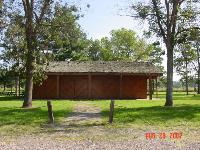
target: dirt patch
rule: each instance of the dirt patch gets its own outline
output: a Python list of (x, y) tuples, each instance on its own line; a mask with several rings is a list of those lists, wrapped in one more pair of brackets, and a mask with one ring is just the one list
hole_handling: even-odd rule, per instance
[(80, 102), (75, 108), (73, 112), (70, 116), (66, 118), (64, 122), (68, 125), (82, 125), (93, 124), (97, 123), (95, 124), (100, 124), (102, 123), (101, 114), (101, 109), (97, 107), (93, 106), (92, 106), (86, 102)]

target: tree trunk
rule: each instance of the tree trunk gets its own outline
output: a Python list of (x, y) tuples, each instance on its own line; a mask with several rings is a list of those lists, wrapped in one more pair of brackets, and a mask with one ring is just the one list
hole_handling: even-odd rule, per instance
[(188, 95), (189, 94), (188, 89), (188, 67), (187, 69), (188, 65), (188, 62), (186, 60), (186, 94)]
[(198, 88), (197, 93), (200, 94), (200, 66), (198, 66), (198, 81), (197, 85), (198, 83)]
[(30, 51), (28, 53), (26, 65), (26, 78), (25, 89), (24, 102), (22, 107), (25, 108), (33, 107), (32, 106), (32, 97), (33, 81), (33, 76), (34, 68), (33, 53), (34, 52)]
[(32, 106), (32, 98), (33, 82), (33, 78), (35, 62), (35, 57), (36, 41), (36, 36), (33, 30), (33, 28), (31, 24), (29, 24), (28, 28), (26, 30), (27, 47), (28, 51), (27, 53), (26, 68), (26, 78), (25, 89), (24, 102), (22, 107), (25, 108), (33, 107)]
[(26, 65), (26, 78), (25, 89), (24, 102), (22, 107), (25, 108), (32, 107), (32, 96), (33, 82), (33, 78), (35, 63), (35, 51), (37, 46), (36, 39), (36, 34), (33, 23), (34, 18), (33, 15), (33, 8), (31, 7), (27, 7), (26, 22), (26, 29), (25, 27), (26, 33), (27, 50)]
[(169, 43), (167, 46), (167, 86), (166, 95), (166, 99), (165, 106), (173, 106), (173, 49), (170, 45)]
[(197, 52), (196, 50), (197, 54), (198, 68), (198, 81), (197, 82), (198, 86), (197, 93), (200, 94), (200, 60), (199, 49), (198, 45), (196, 45), (197, 47)]
[[(198, 82), (197, 83), (198, 84), (198, 90), (197, 90), (198, 94), (200, 94), (200, 61), (198, 57)], [(199, 56), (198, 56), (199, 57)]]
[(19, 94), (19, 76), (16, 77), (15, 89), (15, 93), (18, 98)]

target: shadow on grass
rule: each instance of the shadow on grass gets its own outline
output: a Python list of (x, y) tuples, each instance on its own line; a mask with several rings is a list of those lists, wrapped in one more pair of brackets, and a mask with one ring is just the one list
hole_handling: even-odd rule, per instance
[(191, 95), (193, 96), (189, 95), (180, 95), (178, 96), (173, 96), (175, 97), (172, 99), (176, 100), (199, 100), (200, 102), (200, 95)]
[[(198, 94), (191, 94), (187, 95), (183, 93), (174, 93), (173, 96), (173, 100), (200, 100), (200, 95)], [(163, 99), (164, 98), (165, 100), (166, 94), (165, 93), (161, 93), (163, 94), (159, 93), (158, 96), (158, 98), (162, 98)], [(155, 93), (154, 97), (157, 97)]]
[(22, 101), (24, 99), (22, 97), (10, 96), (0, 96), (0, 101), (16, 101), (17, 100)]
[[(135, 122), (139, 124), (146, 123), (153, 125), (164, 123), (168, 122), (166, 121), (171, 121), (175, 123), (175, 125), (178, 121), (182, 120), (186, 121), (190, 121), (195, 118), (194, 122), (198, 122), (200, 121), (200, 117), (197, 116), (200, 115), (200, 105), (178, 105), (180, 106), (172, 107), (166, 107), (156, 106), (150, 107), (130, 108), (122, 108), (116, 107), (115, 110), (114, 119), (116, 123), (135, 123)], [(105, 116), (105, 117), (109, 115), (109, 110), (106, 110), (101, 113)]]
[[(19, 125), (32, 126), (36, 125), (36, 126), (40, 125), (39, 126), (48, 122), (48, 113), (46, 108), (39, 107), (30, 109), (24, 109), (15, 107), (11, 108), (5, 107), (1, 107), (0, 110), (0, 127), (10, 125), (16, 125), (16, 127)], [(72, 111), (65, 109), (61, 110), (56, 110), (54, 111), (54, 115), (56, 118), (63, 117), (70, 113)]]

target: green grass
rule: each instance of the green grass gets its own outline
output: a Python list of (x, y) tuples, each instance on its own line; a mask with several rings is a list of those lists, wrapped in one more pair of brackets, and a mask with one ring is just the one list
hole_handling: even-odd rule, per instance
[[(159, 93), (158, 97), (161, 99), (157, 100), (115, 100), (114, 124), (110, 126), (119, 127), (130, 127), (149, 128), (154, 127), (152, 128), (168, 129), (166, 128), (173, 129), (187, 127), (197, 129), (200, 125), (200, 95), (196, 95), (192, 94), (186, 96), (185, 93), (177, 92), (179, 93), (174, 93), (174, 107), (164, 107), (165, 99), (165, 93)], [(104, 121), (108, 121), (109, 109), (109, 105), (110, 101), (93, 101), (92, 104), (100, 106), (102, 110), (103, 118), (104, 116)]]
[[(104, 123), (108, 128), (112, 127), (131, 127), (143, 129), (147, 129), (154, 128), (162, 130), (165, 129), (175, 130), (179, 130), (183, 131), (189, 129), (189, 130), (194, 129), (194, 130), (199, 129), (200, 123), (200, 95), (194, 95), (194, 93), (187, 95), (183, 92), (174, 92), (174, 107), (164, 107), (165, 99), (165, 92), (159, 92), (159, 100), (116, 100), (115, 103), (114, 122), (111, 126), (107, 124), (109, 112), (109, 107), (110, 101), (103, 100), (95, 101), (90, 101), (91, 104), (101, 107)], [(0, 97), (0, 135), (15, 135), (29, 133), (38, 133), (46, 130), (46, 125), (48, 120), (47, 116), (47, 112), (46, 101), (33, 101), (33, 108), (29, 109), (22, 109), (22, 100), (16, 99), (12, 97)], [(57, 124), (62, 123), (63, 118), (70, 114), (74, 106), (80, 102), (76, 101), (71, 101), (64, 100), (60, 101), (52, 101), (55, 120)]]
[[(48, 121), (46, 101), (33, 101), (33, 108), (29, 109), (25, 109), (21, 108), (22, 104), (22, 100), (11, 99), (11, 97), (0, 97), (0, 135), (14, 135), (28, 133), (37, 133), (41, 132), (42, 128), (46, 125)], [(52, 102), (54, 115), (55, 117), (55, 121), (57, 124), (61, 122), (64, 117), (66, 117), (70, 112), (71, 114), (74, 103), (73, 101), (54, 101)], [(2, 100), (5, 99), (5, 101)]]

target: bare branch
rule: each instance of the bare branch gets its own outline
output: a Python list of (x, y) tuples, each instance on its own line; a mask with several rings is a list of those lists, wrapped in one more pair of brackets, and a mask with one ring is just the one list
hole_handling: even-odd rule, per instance
[(36, 12), (34, 10), (33, 14), (34, 13), (36, 20), (37, 21), (39, 19)]
[(156, 14), (155, 13), (158, 22), (157, 22), (159, 26), (161, 33), (161, 34), (163, 37), (165, 43), (167, 43), (167, 39), (165, 31), (161, 23), (161, 19), (162, 20), (160, 16), (159, 9), (157, 5), (157, 1), (156, 0), (152, 0), (154, 10)]
[(25, 13), (26, 16), (27, 14), (27, 9), (25, 0), (22, 0), (23, 5)]
[[(136, 14), (130, 15), (125, 15), (117, 14), (120, 16), (124, 16), (136, 18), (140, 18), (140, 16)], [(149, 14), (146, 16), (155, 16), (155, 14)]]
[(49, 5), (50, 1), (51, 0), (44, 0), (43, 7), (41, 8), (41, 12), (37, 21), (37, 22), (39, 25), (41, 21), (44, 16), (47, 9)]

